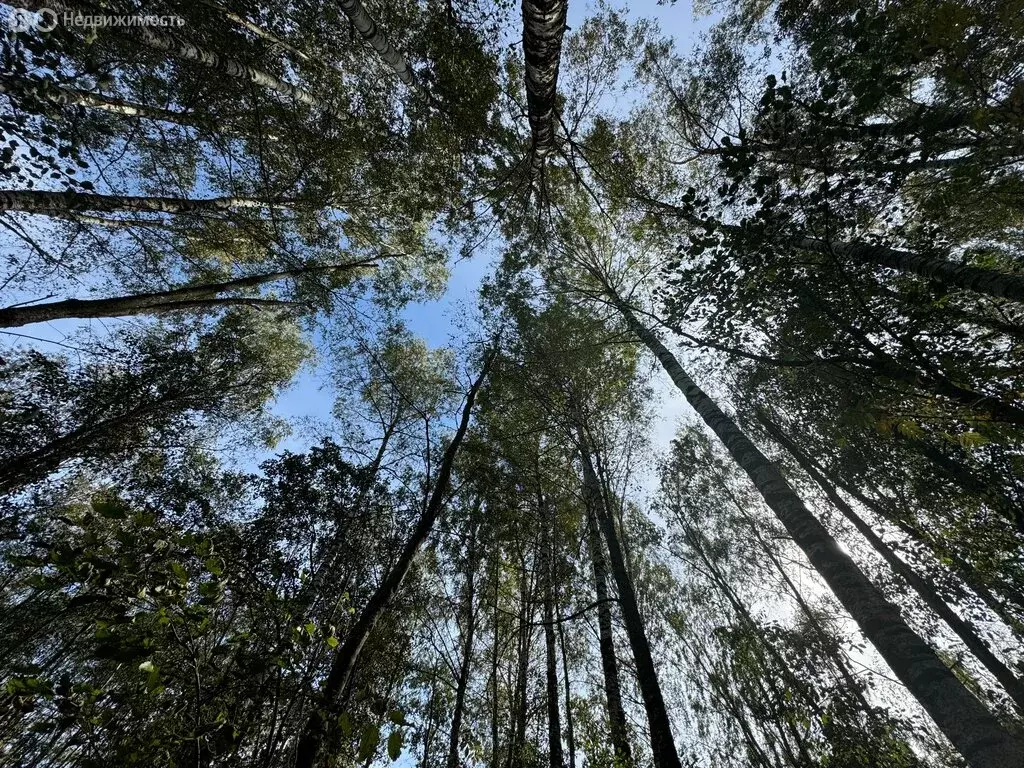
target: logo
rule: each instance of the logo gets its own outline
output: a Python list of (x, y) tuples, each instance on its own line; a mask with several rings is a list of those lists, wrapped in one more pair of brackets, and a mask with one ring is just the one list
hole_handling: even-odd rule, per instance
[(47, 8), (42, 8), (36, 12), (25, 9), (15, 9), (9, 14), (8, 21), (9, 28), (15, 32), (28, 32), (34, 30), (41, 32), (49, 32), (56, 28), (58, 21), (57, 11)]

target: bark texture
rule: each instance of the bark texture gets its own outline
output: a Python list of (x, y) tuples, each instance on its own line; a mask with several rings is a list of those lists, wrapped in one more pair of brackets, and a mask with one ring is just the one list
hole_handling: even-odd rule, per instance
[[(486, 357), (481, 373), (469, 390), (457, 429), (444, 453), (428, 503), (404, 547), (394, 567), (371, 597), (342, 646), (337, 651), (329, 674), (320, 693), (322, 707), (329, 712), (347, 685), (362, 649), (381, 616), (394, 599), (411, 567), (414, 558), (431, 531), (444, 505), (455, 460), (469, 427), (473, 406), (488, 374), (494, 355), (493, 350)], [(319, 707), (311, 715), (296, 748), (295, 768), (312, 768), (319, 753), (326, 725), (323, 710)]]
[(554, 531), (555, 524), (553, 512), (545, 508), (542, 490), (538, 489), (538, 499), (544, 531), (544, 614), (546, 703), (548, 718), (549, 768), (564, 768), (564, 757), (561, 739), (561, 726), (559, 704), (559, 686), (557, 668), (557, 656), (554, 620), (555, 614), (555, 587), (556, 571), (555, 566)]
[(908, 690), (912, 693), (972, 768), (1021, 768), (1024, 764), (1024, 742), (1006, 730), (987, 708), (966, 689), (938, 657), (933, 649), (905, 623), (898, 609), (881, 594), (798, 497), (779, 471), (720, 408), (700, 389), (655, 334), (639, 322), (627, 304), (607, 285), (608, 293), (633, 332), (648, 347), (704, 422), (716, 433), (739, 466), (748, 474), (758, 491), (855, 621)]
[(0, 93), (9, 93), (17, 91), (27, 91), (37, 98), (62, 106), (77, 106), (97, 109), (128, 117), (136, 117), (191, 126), (197, 118), (193, 113), (164, 109), (131, 102), (91, 91), (73, 88), (39, 80), (20, 79), (12, 78), (5, 83), (0, 81)]
[(564, 0), (522, 0), (523, 26), (523, 45), (526, 64), (525, 75), (528, 114), (532, 135), (532, 158), (535, 169), (539, 169), (545, 159), (554, 149), (557, 83), (562, 42), (566, 26), (567, 4)]
[(940, 257), (927, 256), (912, 252), (869, 243), (827, 241), (814, 238), (801, 238), (794, 243), (804, 249), (824, 253), (829, 253), (855, 261), (875, 264), (922, 277), (945, 285), (1018, 302), (1024, 302), (1024, 277), (996, 270), (959, 264)]
[[(462, 615), (464, 638), (460, 667), (456, 687), (456, 695), (449, 738), (449, 749), (446, 762), (446, 768), (460, 768), (459, 754), (461, 727), (473, 656), (476, 622), (475, 600), (476, 594), (475, 572), (478, 564), (477, 549), (477, 527), (475, 523), (470, 533), (470, 541), (466, 557), (467, 562), (463, 595)], [(480, 513), (478, 503), (473, 516)]]
[(375, 21), (365, 9), (360, 0), (339, 0), (339, 5), (361, 37), (371, 45), (383, 61), (387, 64), (403, 83), (412, 86), (414, 82), (413, 74), (405, 58), (396, 50), (379, 29)]
[[(993, 269), (959, 264), (939, 255), (927, 255), (876, 244), (822, 239), (808, 236), (804, 232), (785, 239), (786, 243), (797, 248), (858, 262), (878, 265), (938, 282), (951, 288), (961, 289), (1018, 302), (1024, 302), (1024, 276)], [(644, 202), (658, 209), (672, 213), (695, 227), (703, 227), (705, 223), (698, 217), (681, 207), (640, 195)], [(736, 225), (722, 225), (722, 231), (743, 236), (743, 229)]]

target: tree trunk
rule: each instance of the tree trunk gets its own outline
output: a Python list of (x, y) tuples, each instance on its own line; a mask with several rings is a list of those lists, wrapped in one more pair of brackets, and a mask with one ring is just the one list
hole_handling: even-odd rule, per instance
[(111, 96), (65, 86), (39, 79), (34, 80), (10, 78), (6, 83), (14, 83), (17, 87), (13, 88), (8, 84), (0, 82), (0, 93), (11, 93), (20, 90), (28, 91), (37, 98), (62, 106), (78, 106), (97, 109), (128, 117), (136, 117), (189, 126), (193, 126), (197, 116), (193, 113), (158, 108), (127, 101)]
[(556, 96), (562, 42), (566, 26), (567, 2), (563, 0), (522, 0), (523, 26), (523, 45), (526, 64), (525, 75), (528, 114), (532, 133), (532, 158), (534, 170), (539, 170), (548, 154), (554, 149)]
[(290, 199), (263, 199), (240, 197), (225, 197), (198, 199), (171, 197), (114, 195), (75, 192), (58, 192), (34, 190), (0, 190), (0, 212), (9, 211), (50, 214), (63, 214), (80, 211), (123, 212), (142, 212), (176, 214), (226, 211), (237, 208), (254, 208), (287, 207), (297, 201)]
[(460, 734), (466, 695), (472, 663), (473, 645), (476, 626), (476, 614), (474, 606), (475, 594), (475, 573), (477, 566), (477, 556), (476, 541), (478, 524), (474, 521), (472, 525), (467, 553), (466, 579), (464, 587), (463, 610), (464, 639), (461, 663), (457, 682), (446, 768), (460, 768), (459, 756)]
[[(1019, 637), (1024, 637), (1024, 625), (1002, 600), (1019, 607), (1021, 602), (1017, 596), (1002, 594), (1002, 599), (994, 594), (988, 585), (983, 582), (976, 567), (965, 559), (956, 551), (947, 547), (944, 540), (910, 524), (886, 505), (869, 496), (840, 478), (832, 476), (831, 483), (844, 491), (884, 520), (895, 526), (910, 538), (926, 547), (937, 558), (947, 558), (951, 563), (950, 568), (977, 597)], [(810, 461), (824, 477), (825, 472), (819, 463)], [(885, 499), (890, 505), (893, 500)]]
[(347, 270), (373, 266), (373, 261), (363, 261), (346, 265), (316, 266), (250, 276), (223, 282), (183, 287), (166, 291), (90, 300), (73, 299), (34, 305), (0, 308), (0, 327), (16, 327), (33, 323), (76, 318), (116, 317), (184, 310), (204, 310), (226, 305), (293, 305), (293, 302), (244, 297), (216, 297), (221, 293), (257, 286), (303, 275)]
[(493, 608), (493, 639), (491, 651), (491, 672), (490, 676), (491, 698), (491, 768), (498, 768), (500, 755), (499, 738), (499, 701), (498, 678), (498, 666), (500, 651), (500, 612), (498, 606), (499, 601), (500, 569), (500, 559), (493, 565), (494, 571)]
[(303, 51), (293, 46), (278, 36), (211, 0), (198, 0), (203, 4), (217, 11), (222, 15), (255, 35), (296, 56), (302, 61), (309, 63), (316, 63), (314, 59)]
[(231, 297), (211, 297), (204, 299), (159, 302), (147, 305), (144, 300), (135, 304), (136, 297), (123, 297), (101, 300), (68, 300), (50, 304), (0, 309), (0, 327), (15, 327), (62, 318), (107, 318), (140, 315), (155, 315), (178, 311), (205, 312), (228, 306), (276, 307), (295, 307), (298, 303), (282, 300), (235, 296)]
[(54, 438), (44, 445), (28, 452), (15, 455), (0, 464), (0, 496), (12, 493), (30, 484), (41, 480), (71, 460), (87, 456), (91, 448), (105, 437), (153, 419), (166, 409), (187, 407), (187, 403), (195, 396), (195, 392), (175, 392), (161, 396), (158, 400), (141, 403), (121, 414), (97, 421), (83, 423), (66, 433)]
[[(546, 699), (548, 718), (549, 768), (564, 768), (564, 759), (561, 740), (561, 728), (559, 706), (559, 688), (557, 670), (557, 656), (554, 621), (555, 613), (555, 584), (554, 512), (546, 510), (541, 504), (541, 524), (545, 533), (544, 560), (544, 627), (546, 658)], [(542, 493), (538, 491), (538, 500), (543, 503)], [(543, 519), (550, 515), (550, 521)]]
[(912, 587), (925, 604), (939, 616), (1001, 685), (1024, 715), (1024, 684), (1000, 659), (996, 657), (970, 624), (956, 613), (938, 594), (933, 587), (894, 552), (836, 491), (813, 465), (799, 447), (773, 422), (759, 413), (759, 420), (771, 436), (790, 453), (801, 467), (825, 493), (831, 502), (854, 526), (867, 540), (872, 547), (897, 574)]
[(591, 448), (584, 435), (582, 428), (577, 428), (583, 474), (584, 494), (589, 506), (594, 509), (608, 549), (612, 575), (616, 585), (624, 621), (634, 658), (638, 683), (648, 719), (652, 751), (656, 768), (682, 768), (676, 750), (667, 711), (661, 691), (649, 643), (639, 609), (632, 581), (628, 575), (614, 520), (603, 504), (600, 485), (591, 457)]
[(559, 649), (561, 654), (566, 713), (566, 737), (569, 756), (569, 768), (576, 768), (576, 752), (574, 726), (572, 712), (571, 689), (569, 671), (569, 663), (567, 655), (563, 622), (558, 622)]
[(588, 546), (593, 569), (598, 613), (599, 641), (608, 712), (610, 737), (616, 759), (625, 766), (632, 766), (632, 758), (621, 695), (621, 688), (612, 627), (611, 611), (607, 583), (607, 566), (597, 518), (597, 512), (593, 499), (585, 496), (587, 520)]
[(913, 252), (865, 243), (828, 241), (804, 236), (793, 243), (800, 248), (826, 254), (832, 254), (855, 261), (874, 264), (909, 273), (953, 287), (1019, 302), (1024, 301), (1024, 277), (992, 269), (958, 264), (938, 256), (925, 256)]
[(380, 31), (372, 17), (366, 11), (360, 0), (339, 0), (340, 7), (361, 37), (369, 43), (381, 58), (406, 85), (413, 86), (414, 80), (411, 69), (405, 59), (390, 43)]
[(607, 293), (637, 337), (650, 349), (694, 409), (722, 441), (736, 462), (749, 476), (760, 493), (830, 588), (899, 678), (973, 768), (1021, 768), (1024, 764), (1024, 743), (1010, 732), (969, 692), (939, 658), (933, 649), (905, 623), (897, 607), (888, 601), (866, 577), (797, 496), (778, 470), (686, 373), (677, 360), (651, 331), (638, 321), (626, 303), (606, 284)]
[(431, 751), (433, 744), (435, 714), (437, 694), (437, 675), (436, 670), (431, 680), (431, 687), (427, 710), (427, 721), (425, 731), (423, 738), (423, 765), (428, 766), (433, 764), (431, 758)]
[(520, 585), (520, 608), (518, 620), (517, 643), (517, 662), (510, 712), (509, 734), (506, 764), (507, 768), (526, 768), (525, 759), (525, 750), (527, 726), (527, 701), (530, 653), (532, 643), (534, 591), (530, 578), (531, 569), (527, 567), (526, 555), (522, 553), (520, 561), (519, 579)]
[[(396, 564), (369, 600), (342, 646), (338, 649), (330, 672), (321, 691), (322, 703), (329, 711), (348, 683), (362, 649), (380, 617), (394, 599), (411, 567), (414, 558), (429, 534), (444, 505), (455, 459), (468, 429), (474, 403), (488, 373), (494, 356), (493, 350), (487, 354), (480, 374), (469, 390), (458, 427), (450, 443), (444, 452), (436, 480), (427, 504)], [(321, 711), (317, 707), (309, 718), (296, 750), (295, 768), (311, 768), (318, 754), (326, 726)]]

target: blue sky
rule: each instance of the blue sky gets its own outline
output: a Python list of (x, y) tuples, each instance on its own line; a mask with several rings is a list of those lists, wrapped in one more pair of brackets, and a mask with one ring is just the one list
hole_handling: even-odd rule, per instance
[[(459, 346), (461, 335), (456, 322), (463, 312), (472, 312), (477, 302), (477, 292), (484, 277), (491, 271), (494, 249), (451, 265), (451, 275), (444, 295), (438, 300), (410, 305), (402, 314), (407, 326), (431, 346)], [(318, 439), (318, 430), (304, 428), (302, 421), (328, 422), (334, 399), (325, 366), (321, 364), (304, 368), (292, 385), (278, 397), (273, 409), (276, 414), (295, 423), (292, 434), (273, 451), (255, 451), (241, 460), (248, 465), (282, 449), (303, 450)], [(664, 35), (673, 37), (680, 52), (689, 52), (699, 31), (709, 26), (710, 18), (695, 20), (689, 2), (684, 1), (671, 5), (659, 5), (653, 0), (633, 4), (610, 2), (611, 8), (627, 9), (630, 19), (648, 18), (657, 20)], [(63, 321), (38, 324), (17, 329), (5, 336), (10, 343), (31, 345), (54, 351), (70, 351), (59, 345), (66, 342), (73, 333), (88, 324), (101, 332), (123, 322), (139, 322), (134, 319), (120, 320)], [(655, 375), (662, 401), (654, 406), (661, 411), (652, 440), (657, 451), (674, 434), (683, 406), (677, 393), (662, 384), (656, 370)], [(567, 24), (572, 30), (597, 8), (595, 3), (570, 2)], [(520, 33), (519, 15), (509, 20), (509, 36), (514, 42)], [(55, 298), (85, 297), (74, 290), (84, 286), (68, 286), (67, 294)], [(36, 299), (40, 297), (18, 296), (13, 300)]]
[[(491, 268), (491, 257), (485, 253), (453, 265), (447, 289), (439, 300), (410, 305), (402, 315), (410, 329), (432, 346), (458, 346), (460, 335), (456, 327), (456, 319), (462, 311), (475, 307), (480, 284)], [(289, 389), (280, 396), (275, 406), (275, 412), (290, 420), (306, 418), (320, 420), (329, 414), (334, 399), (324, 368), (306, 368)], [(677, 50), (685, 53), (691, 49), (699, 32), (711, 25), (708, 17), (695, 21), (690, 3), (684, 0), (673, 5), (660, 5), (651, 0), (630, 4), (612, 1), (611, 6), (618, 9), (628, 8), (630, 19), (648, 18), (657, 20), (663, 34), (675, 38)], [(663, 417), (655, 420), (655, 432), (652, 441), (656, 450), (666, 445), (675, 432), (679, 416), (685, 412), (685, 405), (673, 388), (659, 380), (656, 372), (657, 389), (661, 401), (655, 406)], [(567, 25), (574, 29), (597, 8), (594, 3), (570, 2)], [(304, 434), (298, 427), (293, 435), (282, 443), (281, 448), (300, 450), (316, 437)]]

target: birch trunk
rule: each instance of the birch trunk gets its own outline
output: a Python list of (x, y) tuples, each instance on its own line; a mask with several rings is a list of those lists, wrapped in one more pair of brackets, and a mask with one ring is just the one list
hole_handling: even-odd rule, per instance
[[(308, 106), (321, 109), (339, 119), (347, 119), (346, 115), (334, 111), (314, 95), (269, 73), (207, 49), (174, 35), (162, 33), (149, 26), (133, 26), (132, 33), (143, 44), (150, 48), (168, 53), (175, 58), (192, 61), (233, 78), (246, 80)], [(59, 0), (11, 0), (12, 5), (37, 11), (45, 7), (59, 13), (81, 14), (83, 9)]]
[(567, 744), (569, 755), (569, 768), (576, 768), (576, 751), (574, 725), (572, 712), (571, 689), (569, 671), (569, 664), (566, 649), (565, 636), (563, 622), (558, 622), (558, 630), (559, 648), (562, 660), (563, 683), (565, 696), (567, 740)]
[(369, 261), (354, 264), (304, 268), (252, 276), (218, 283), (184, 287), (166, 291), (90, 300), (72, 299), (35, 305), (0, 308), (0, 327), (19, 327), (27, 324), (65, 319), (116, 317), (187, 310), (199, 311), (233, 305), (272, 306), (278, 305), (291, 306), (294, 302), (245, 297), (217, 297), (221, 293), (248, 288), (312, 273), (336, 271), (372, 266)]
[(7, 211), (49, 214), (64, 214), (80, 211), (123, 212), (142, 212), (176, 214), (228, 211), (239, 208), (250, 208), (287, 207), (297, 202), (292, 199), (263, 199), (243, 197), (190, 198), (147, 196), (111, 195), (77, 192), (63, 192), (32, 190), (0, 190), (0, 212)]
[[(999, 588), (999, 596), (985, 583), (976, 567), (955, 550), (949, 548), (946, 541), (940, 536), (934, 536), (930, 532), (910, 524), (891, 507), (895, 502), (879, 494), (885, 503), (864, 494), (861, 490), (836, 476), (830, 475), (830, 484), (839, 488), (880, 517), (895, 526), (908, 537), (924, 546), (937, 558), (949, 559), (951, 569), (975, 595), (1020, 638), (1024, 638), (1024, 626), (1016, 613), (1024, 604), (1019, 595)], [(821, 465), (812, 459), (811, 462), (822, 476), (826, 476), (826, 472)]]
[(499, 718), (499, 703), (498, 672), (500, 648), (500, 629), (499, 594), (501, 561), (500, 557), (493, 565), (494, 579), (492, 614), (492, 634), (490, 683), (491, 705), (490, 733), (491, 737), (491, 765), (496, 768), (500, 765)]
[(474, 606), (475, 596), (475, 573), (477, 565), (476, 540), (478, 527), (474, 523), (467, 553), (466, 582), (464, 587), (463, 608), (464, 640), (459, 674), (456, 685), (456, 695), (453, 712), (446, 768), (460, 768), (459, 753), (461, 727), (472, 662), (476, 624), (476, 614)]
[(803, 503), (777, 469), (702, 390), (694, 382), (654, 333), (640, 323), (626, 303), (606, 284), (608, 296), (621, 313), (631, 330), (652, 352), (701, 418), (720, 438), (739, 466), (748, 474), (763, 498), (874, 646), (972, 768), (1021, 768), (1024, 764), (1024, 745), (1020, 738), (1008, 732), (993, 714), (961, 684), (925, 641), (905, 623), (897, 607), (885, 599)]
[(1024, 302), (1024, 277), (992, 269), (957, 264), (939, 256), (925, 256), (914, 252), (865, 243), (830, 241), (806, 237), (793, 241), (798, 247), (815, 252), (834, 255), (863, 263), (875, 264), (936, 281), (945, 285), (1017, 302)]
[(411, 70), (405, 59), (391, 44), (379, 29), (374, 20), (366, 11), (360, 0), (339, 0), (339, 4), (342, 10), (349, 19), (360, 36), (370, 44), (381, 58), (399, 78), (404, 84), (411, 86), (415, 83)]
[[(829, 240), (799, 234), (784, 241), (797, 248), (867, 264), (881, 266), (942, 283), (948, 287), (971, 291), (1016, 302), (1024, 302), (1024, 276), (993, 269), (958, 264), (940, 255), (927, 255), (875, 244)], [(705, 223), (681, 207), (653, 199), (640, 193), (639, 198), (656, 208), (672, 213), (695, 227), (703, 227)], [(741, 233), (741, 228), (735, 225), (723, 225), (723, 232)]]
[(528, 114), (532, 135), (532, 157), (535, 171), (539, 169), (547, 155), (554, 149), (556, 96), (562, 42), (566, 26), (567, 4), (566, 0), (522, 0), (523, 28), (523, 47), (526, 64), (525, 75)]
[[(561, 740), (561, 727), (559, 707), (559, 689), (557, 669), (557, 657), (555, 633), (555, 597), (554, 530), (554, 518), (549, 521), (543, 520), (545, 516), (542, 511), (542, 523), (546, 540), (544, 548), (544, 623), (546, 674), (546, 699), (548, 719), (549, 768), (564, 768), (564, 758)], [(539, 501), (543, 501), (542, 493), (538, 492)]]
[[(78, 106), (97, 109), (128, 117), (136, 117), (190, 126), (194, 125), (196, 114), (159, 108), (127, 101), (118, 98), (84, 90), (42, 81), (33, 82), (26, 79), (11, 79), (6, 83), (16, 83), (27, 89), (31, 89), (35, 97), (62, 106)], [(17, 90), (0, 81), (0, 93), (10, 93)]]

